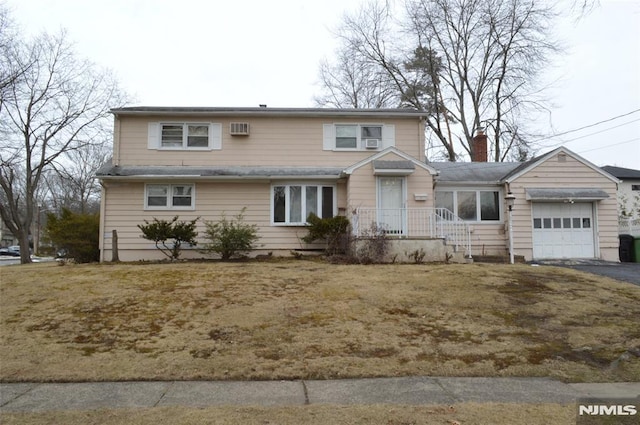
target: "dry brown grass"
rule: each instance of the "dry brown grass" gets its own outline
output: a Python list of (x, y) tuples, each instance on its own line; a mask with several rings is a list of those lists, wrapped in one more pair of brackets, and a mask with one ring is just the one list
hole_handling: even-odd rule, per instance
[(54, 381), (246, 379), (309, 379), (417, 375), (448, 376), (548, 376), (568, 381), (640, 381), (640, 358), (627, 353), (640, 349), (640, 287), (567, 269), (521, 265), (332, 265), (319, 261), (268, 261), (264, 262), (93, 265), (69, 265), (62, 267), (52, 264), (2, 267), (0, 290), (0, 381)]
[(161, 408), (78, 412), (74, 411), (19, 414), (7, 414), (0, 416), (4, 425), (42, 425), (49, 424), (82, 425), (99, 423), (103, 425), (114, 425), (119, 424), (140, 425), (166, 423), (177, 425), (208, 424), (270, 424), (289, 425), (364, 424), (409, 425), (435, 424), (450, 425), (456, 424), (469, 425), (503, 424), (514, 425), (575, 425), (575, 413), (576, 409), (574, 405), (536, 404), (483, 404), (467, 403), (456, 405), (451, 410), (449, 406), (402, 406), (380, 405), (358, 406), (337, 406), (259, 407), (175, 408)]

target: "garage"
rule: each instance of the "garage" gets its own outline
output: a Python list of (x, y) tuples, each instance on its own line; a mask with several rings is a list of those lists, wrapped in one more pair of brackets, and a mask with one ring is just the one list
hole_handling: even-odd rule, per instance
[(592, 258), (596, 257), (594, 238), (594, 202), (582, 202), (568, 201), (563, 203), (534, 202), (532, 207), (533, 223), (533, 258), (538, 259), (575, 258)]

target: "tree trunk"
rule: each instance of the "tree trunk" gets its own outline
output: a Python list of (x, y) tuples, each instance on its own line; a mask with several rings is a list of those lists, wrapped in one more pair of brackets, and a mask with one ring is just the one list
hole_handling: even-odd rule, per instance
[(21, 264), (27, 264), (32, 262), (30, 252), (28, 232), (21, 232), (18, 236), (20, 248), (20, 258)]

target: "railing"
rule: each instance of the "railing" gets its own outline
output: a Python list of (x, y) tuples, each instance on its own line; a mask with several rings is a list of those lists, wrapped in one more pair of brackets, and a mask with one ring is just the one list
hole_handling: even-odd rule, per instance
[(351, 220), (354, 236), (359, 237), (367, 236), (373, 224), (390, 236), (405, 237), (423, 237), (444, 239), (447, 244), (453, 245), (456, 249), (465, 248), (469, 257), (471, 252), (471, 241), (469, 225), (446, 208), (413, 208), (395, 209), (357, 208)]
[(619, 219), (619, 234), (629, 234), (635, 236), (640, 236), (640, 219)]

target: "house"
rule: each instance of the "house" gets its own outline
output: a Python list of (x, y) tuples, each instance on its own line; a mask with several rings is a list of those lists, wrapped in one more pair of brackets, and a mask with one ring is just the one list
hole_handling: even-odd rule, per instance
[[(515, 254), (524, 256), (525, 260), (569, 258), (597, 258), (613, 261), (618, 261), (617, 217), (616, 212), (616, 189), (617, 179), (568, 149), (561, 147), (523, 163), (513, 162), (494, 163), (482, 162), (460, 163), (430, 163), (440, 172), (436, 182), (435, 191), (436, 207), (447, 208), (470, 224), (472, 251), (474, 255), (504, 255), (508, 250), (509, 233), (508, 208), (504, 200), (509, 193), (513, 199), (511, 216), (513, 248)], [(476, 140), (487, 136), (475, 136)]]
[(620, 234), (632, 234), (640, 237), (640, 170), (631, 169), (613, 166), (604, 166), (601, 168), (621, 181), (618, 187), (618, 207)]
[(619, 216), (631, 219), (640, 219), (640, 170), (631, 169), (613, 166), (604, 166), (601, 168), (621, 181), (618, 187)]
[[(453, 254), (469, 257), (481, 254), (508, 254), (508, 220), (506, 194), (515, 196), (512, 214), (513, 251), (527, 259), (574, 257), (617, 259), (616, 178), (562, 147), (525, 163), (487, 163), (485, 154), (472, 163), (430, 163), (425, 160), (424, 112), (403, 109), (231, 108), (131, 107), (114, 109), (114, 153), (112, 161), (97, 173), (102, 185), (100, 260), (109, 261), (112, 254), (112, 230), (117, 230), (120, 260), (161, 259), (153, 243), (143, 239), (137, 225), (154, 217), (217, 220), (221, 214), (234, 215), (246, 207), (245, 220), (259, 226), (260, 252), (284, 253), (322, 248), (322, 244), (306, 244), (300, 240), (306, 234), (305, 219), (311, 212), (323, 217), (345, 215), (350, 219), (354, 236), (363, 236), (373, 223), (384, 229), (400, 257), (419, 247), (438, 254), (430, 259), (444, 259)], [(202, 257), (196, 249), (187, 249), (184, 258)], [(473, 143), (482, 143), (486, 152), (486, 136), (479, 135)]]

